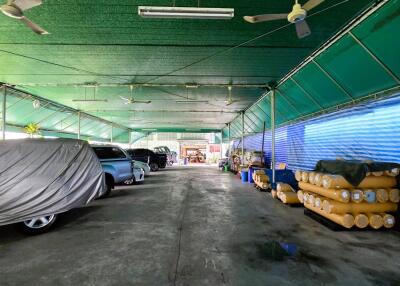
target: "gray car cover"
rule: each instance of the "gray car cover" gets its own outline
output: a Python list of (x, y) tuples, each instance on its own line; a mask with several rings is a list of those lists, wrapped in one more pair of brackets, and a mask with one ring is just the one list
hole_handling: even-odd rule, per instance
[(105, 180), (101, 165), (96, 155), (87, 142), (73, 139), (23, 139), (21, 140), (12, 140), (0, 141), (0, 225), (20, 222), (31, 218), (61, 213), (71, 209), (84, 206), (105, 192)]

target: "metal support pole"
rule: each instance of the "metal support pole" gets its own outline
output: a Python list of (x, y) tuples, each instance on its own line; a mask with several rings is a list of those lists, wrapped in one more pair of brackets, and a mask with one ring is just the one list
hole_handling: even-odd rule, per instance
[(224, 158), (223, 157), (223, 149), (222, 151), (223, 145), (223, 133), (221, 129), (220, 136), (221, 134), (220, 149), (220, 159)]
[(272, 89), (271, 92), (271, 159), (272, 179), (272, 183), (274, 189), (275, 187), (275, 89)]
[(113, 143), (113, 127), (111, 124), (110, 138), (110, 142)]
[(129, 150), (132, 146), (132, 132), (130, 131), (128, 131), (128, 142)]
[(78, 110), (78, 128), (77, 135), (77, 139), (80, 139), (81, 127), (81, 114)]
[(245, 129), (244, 124), (244, 111), (242, 111), (242, 126), (241, 147), (242, 154), (241, 159), (241, 163), (243, 166), (244, 162), (244, 127)]
[(377, 63), (384, 69), (386, 73), (392, 77), (397, 83), (398, 84), (400, 84), (400, 80), (391, 69), (382, 62), (369, 48), (350, 31), (348, 33), (355, 41), (358, 44), (371, 56), (376, 63)]
[(6, 103), (7, 91), (7, 87), (5, 86), (3, 86), (4, 90), (3, 96), (2, 107), (2, 140), (5, 140), (6, 124)]
[(228, 123), (228, 141), (230, 147), (231, 135), (231, 125), (232, 124)]

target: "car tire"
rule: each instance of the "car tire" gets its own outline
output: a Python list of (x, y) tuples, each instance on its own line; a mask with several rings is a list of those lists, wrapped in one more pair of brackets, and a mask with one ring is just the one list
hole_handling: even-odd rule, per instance
[(159, 170), (159, 165), (156, 163), (150, 163), (150, 168), (152, 172), (155, 172)]
[(53, 213), (53, 215), (44, 216), (27, 220), (19, 224), (20, 227), (23, 232), (30, 235), (34, 235), (41, 234), (46, 232), (53, 226), (57, 219), (57, 215)]
[(99, 197), (99, 199), (102, 199), (108, 197), (110, 194), (114, 185), (113, 183), (113, 179), (110, 177), (106, 175), (106, 192)]
[(136, 181), (135, 178), (132, 178), (132, 179), (124, 181), (124, 185), (131, 185), (135, 184)]

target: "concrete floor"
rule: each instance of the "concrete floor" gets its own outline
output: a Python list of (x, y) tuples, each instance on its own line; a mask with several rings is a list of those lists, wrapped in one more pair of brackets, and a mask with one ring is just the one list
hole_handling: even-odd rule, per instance
[[(215, 168), (195, 167), (173, 167), (159, 172), (146, 179), (143, 185), (119, 188), (107, 199), (97, 201), (85, 208), (74, 210), (63, 215), (54, 229), (47, 234), (31, 237), (21, 235), (10, 226), (0, 228), (0, 285), (228, 285), (400, 285), (400, 233), (379, 231), (334, 232), (303, 215), (303, 209), (287, 207), (272, 199), (269, 194), (257, 192), (250, 184), (243, 184), (230, 173), (222, 173)], [(277, 242), (297, 243), (298, 250), (295, 256), (285, 256), (276, 246)]]

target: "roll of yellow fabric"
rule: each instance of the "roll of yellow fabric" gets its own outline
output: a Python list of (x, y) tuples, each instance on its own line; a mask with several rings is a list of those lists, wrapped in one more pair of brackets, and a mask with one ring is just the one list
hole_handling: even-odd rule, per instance
[(315, 206), (315, 195), (313, 194), (309, 194), (308, 201), (306, 202), (312, 206)]
[[(310, 205), (311, 204), (304, 204), (305, 207), (322, 216), (346, 228), (350, 228), (354, 226), (354, 222), (355, 220), (352, 214), (345, 214), (341, 215), (337, 214), (329, 214), (325, 212), (322, 210)], [(367, 225), (368, 223), (368, 218), (367, 220)]]
[(383, 219), (383, 224), (385, 228), (390, 228), (394, 227), (395, 223), (395, 219), (393, 215), (388, 214), (384, 213), (381, 213), (381, 215)]
[(307, 183), (309, 179), (309, 172), (305, 171), (302, 172), (301, 181)]
[(369, 224), (372, 228), (377, 229), (381, 228), (382, 227), (384, 223), (383, 218), (381, 215), (372, 213), (368, 213), (365, 215), (367, 215), (369, 220)]
[(343, 202), (349, 202), (350, 198), (350, 194), (348, 190), (324, 189), (326, 188), (324, 188), (309, 184), (310, 183), (299, 182), (299, 185), (300, 189), (318, 194), (319, 195), (332, 199)]
[(396, 178), (387, 176), (378, 176), (380, 177), (372, 176), (366, 176), (363, 180), (358, 186), (354, 186), (349, 183), (343, 176), (337, 175), (325, 175), (323, 182), (323, 187), (329, 189), (333, 188), (340, 189), (350, 189), (355, 187), (360, 188), (372, 189), (381, 188), (392, 188), (397, 185)]
[(323, 198), (318, 196), (315, 198), (314, 206), (319, 209), (322, 209), (322, 206)]
[(389, 199), (390, 201), (395, 203), (399, 203), (400, 199), (400, 193), (399, 189), (389, 189)]
[(400, 169), (398, 168), (393, 168), (393, 169), (385, 171), (385, 175), (389, 176), (394, 177), (398, 176), (400, 173)]
[(355, 217), (354, 221), (355, 225), (359, 228), (366, 228), (369, 224), (369, 219), (366, 214), (357, 214)]
[(302, 179), (302, 171), (301, 170), (297, 170), (295, 173), (295, 178), (299, 183)]
[(314, 178), (314, 185), (318, 186), (322, 186), (322, 177), (325, 175), (321, 173), (316, 173), (315, 177)]
[(385, 202), (389, 201), (389, 194), (387, 190), (385, 189), (377, 189), (376, 192), (376, 197), (377, 201), (381, 203), (385, 203)]
[(292, 192), (292, 188), (289, 184), (283, 183), (277, 183), (277, 191), (287, 192), (288, 191)]
[(333, 200), (325, 199), (322, 204), (323, 209), (328, 213), (335, 213), (340, 214), (349, 213), (353, 214), (364, 213), (377, 213), (396, 212), (398, 208), (398, 204), (390, 202), (384, 203), (380, 203), (370, 204), (365, 202), (357, 203), (344, 203), (338, 202)]
[(301, 202), (299, 200), (296, 193), (291, 191), (287, 192), (282, 192), (281, 196), (280, 198), (283, 203), (288, 204), (297, 204)]
[(304, 203), (303, 194), (304, 194), (303, 190), (299, 190), (297, 193), (297, 196), (300, 202), (303, 203)]
[(269, 178), (268, 175), (259, 175), (259, 182), (268, 183), (269, 182)]
[(315, 184), (315, 180), (316, 172), (310, 172), (308, 176), (308, 182), (311, 184)]
[(351, 191), (351, 201), (356, 203), (360, 203), (364, 200), (363, 195), (364, 195), (362, 190), (358, 189), (355, 189)]

